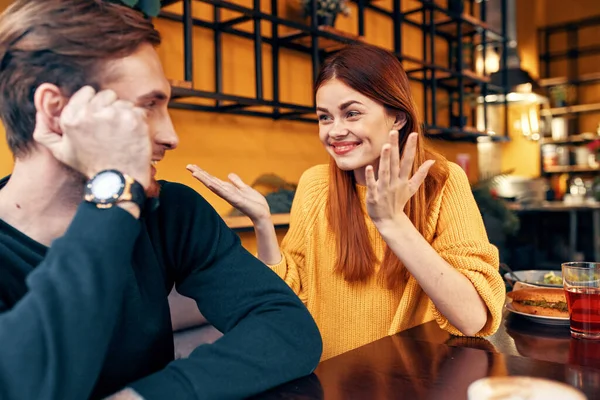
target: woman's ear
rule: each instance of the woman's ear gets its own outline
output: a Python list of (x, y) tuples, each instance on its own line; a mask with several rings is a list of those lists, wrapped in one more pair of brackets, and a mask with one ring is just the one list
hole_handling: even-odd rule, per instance
[(407, 121), (407, 117), (406, 113), (399, 111), (395, 113), (395, 121), (394, 119), (393, 129), (399, 131), (406, 125)]
[(38, 122), (42, 122), (48, 130), (56, 133), (63, 134), (60, 125), (60, 118), (63, 108), (67, 105), (67, 100), (62, 94), (60, 90), (56, 85), (48, 83), (42, 83), (36, 90), (34, 94), (34, 103), (38, 117)]

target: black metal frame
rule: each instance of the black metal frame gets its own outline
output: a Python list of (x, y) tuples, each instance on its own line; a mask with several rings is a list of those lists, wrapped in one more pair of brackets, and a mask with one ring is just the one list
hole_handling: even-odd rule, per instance
[[(559, 24), (549, 25), (538, 29), (539, 68), (541, 79), (540, 84), (548, 90), (553, 87), (564, 85), (573, 85), (575, 89), (575, 98), (580, 100), (580, 86), (585, 85), (596, 84), (600, 83), (600, 73), (596, 73), (589, 76), (579, 76), (579, 62), (581, 57), (597, 54), (600, 54), (600, 39), (595, 45), (583, 47), (579, 45), (579, 33), (581, 29), (600, 25), (600, 15), (582, 19)], [(600, 113), (600, 103), (592, 105), (571, 105), (564, 107), (553, 108), (548, 111), (551, 115), (573, 117), (574, 123), (571, 127), (575, 132), (580, 133), (580, 116), (589, 113)], [(543, 157), (540, 157), (540, 171), (543, 176), (559, 173), (582, 174), (598, 173), (598, 169), (592, 168), (588, 170), (575, 167), (571, 169), (557, 169), (549, 171), (545, 170), (543, 164)], [(567, 58), (567, 76), (563, 78), (550, 78), (551, 62)], [(567, 49), (563, 51), (550, 52), (550, 43), (553, 36), (567, 33)], [(555, 143), (562, 145), (583, 145), (592, 140), (575, 136)], [(551, 144), (555, 142), (549, 141), (540, 145), (540, 154), (544, 144)]]
[[(542, 77), (546, 78), (550, 76), (550, 63), (555, 60), (567, 58), (569, 65), (569, 76), (574, 84), (578, 83), (576, 78), (578, 65), (578, 60), (580, 56), (600, 54), (600, 43), (594, 46), (580, 47), (578, 43), (578, 32), (582, 29), (587, 27), (600, 25), (600, 15), (591, 17), (565, 23), (546, 26), (538, 29), (538, 47), (540, 50), (539, 57), (540, 63), (540, 71), (543, 71)], [(564, 33), (567, 32), (567, 50), (553, 53), (549, 51), (550, 45), (550, 41), (553, 35)]]
[[(224, 113), (310, 122), (316, 122), (314, 106), (281, 102), (279, 98), (279, 51), (284, 48), (304, 53), (311, 57), (313, 80), (317, 77), (320, 65), (329, 52), (319, 47), (319, 40), (330, 40), (342, 44), (357, 42), (358, 38), (343, 36), (318, 28), (315, 6), (310, 26), (281, 18), (278, 13), (277, 0), (271, 0), (271, 13), (261, 12), (259, 0), (254, 0), (252, 9), (225, 0), (193, 0), (214, 5), (214, 22), (192, 18), (191, 8), (192, 0), (163, 0), (163, 6), (183, 1), (183, 15), (162, 11), (158, 17), (182, 22), (184, 43), (184, 77), (189, 87), (173, 87), (173, 96), (170, 108)], [(358, 18), (358, 36), (365, 36), (364, 16), (367, 10), (389, 17), (393, 22), (394, 52), (403, 63), (416, 64), (418, 68), (407, 69), (408, 78), (422, 83), (424, 92), (424, 127), (428, 136), (448, 140), (475, 141), (482, 136), (495, 140), (508, 140), (508, 134), (491, 136), (466, 127), (464, 121), (464, 101), (467, 96), (485, 96), (489, 94), (507, 94), (507, 88), (493, 85), (487, 79), (478, 77), (466, 70), (462, 51), (456, 51), (456, 58), (450, 50), (447, 65), (435, 64), (435, 38), (444, 38), (450, 48), (463, 42), (473, 44), (470, 59), (474, 60), (475, 44), (483, 46), (483, 58), (487, 45), (494, 45), (504, 48), (507, 42), (505, 35), (491, 30), (485, 23), (486, 12), (485, 1), (481, 3), (480, 14), (476, 19), (473, 15), (474, 0), (465, 1), (470, 5), (471, 14), (453, 12), (441, 7), (430, 0), (420, 0), (420, 6), (402, 14), (400, 0), (395, 1), (392, 10), (386, 10), (367, 0), (354, 0), (357, 6)], [(222, 93), (222, 34), (228, 34), (252, 40), (254, 45), (255, 83), (255, 97), (244, 97)], [(193, 45), (192, 30), (195, 26), (213, 30), (215, 43), (215, 92), (193, 89)], [(401, 29), (403, 24), (419, 28), (423, 34), (424, 59), (420, 60), (402, 54)], [(448, 107), (450, 116), (454, 108), (458, 108), (457, 122), (449, 127), (441, 127), (437, 120), (437, 106), (435, 99), (440, 90), (447, 91), (450, 100)], [(266, 99), (263, 91), (262, 46), (264, 42), (272, 47), (272, 100)], [(220, 9), (227, 9), (243, 15), (223, 22), (220, 17)], [(297, 30), (296, 34), (283, 37), (279, 35), (278, 26), (285, 26)], [(263, 20), (271, 22), (272, 26), (270, 38), (261, 32), (261, 24)], [(193, 97), (214, 100), (214, 105), (204, 105), (185, 100)], [(253, 32), (241, 30), (235, 26), (248, 21), (253, 21)], [(297, 42), (302, 40), (309, 40), (310, 46)], [(487, 116), (487, 105), (484, 101), (484, 116)], [(507, 62), (503, 56), (501, 70)], [(414, 20), (420, 14), (422, 21)], [(504, 0), (502, 10), (507, 10)], [(471, 117), (475, 120), (474, 110)]]

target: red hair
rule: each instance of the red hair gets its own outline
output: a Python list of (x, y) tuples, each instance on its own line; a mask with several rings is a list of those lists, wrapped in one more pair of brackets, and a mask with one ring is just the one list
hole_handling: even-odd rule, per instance
[[(410, 132), (418, 132), (419, 136), (413, 169), (413, 174), (424, 161), (432, 159), (437, 161), (431, 168), (424, 183), (406, 205), (405, 212), (418, 231), (424, 236), (427, 226), (427, 213), (433, 201), (438, 197), (448, 176), (448, 166), (445, 159), (425, 144), (411, 92), (408, 78), (400, 62), (392, 53), (371, 45), (361, 44), (346, 47), (334, 54), (324, 62), (315, 85), (315, 92), (326, 82), (332, 79), (337, 79), (353, 89), (382, 105), (391, 113), (405, 113), (407, 122), (399, 133), (399, 146), (402, 153)], [(330, 182), (327, 203), (327, 214), (328, 222), (337, 236), (337, 252), (336, 271), (342, 274), (347, 282), (367, 281), (374, 272), (377, 259), (371, 245), (359, 197), (355, 185), (354, 171), (344, 171), (337, 167), (335, 161), (330, 159)], [(381, 266), (379, 278), (390, 288), (398, 287), (402, 280), (408, 277), (408, 272), (390, 249), (386, 248), (385, 254)]]

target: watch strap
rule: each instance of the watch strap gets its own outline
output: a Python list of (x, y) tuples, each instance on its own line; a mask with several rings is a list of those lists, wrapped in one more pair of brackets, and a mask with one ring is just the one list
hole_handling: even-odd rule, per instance
[(124, 174), (126, 185), (126, 187), (122, 196), (120, 196), (117, 202), (127, 201), (131, 201), (138, 205), (141, 211), (142, 209), (143, 211), (146, 200), (146, 196), (145, 191), (142, 185), (138, 182), (128, 175)]

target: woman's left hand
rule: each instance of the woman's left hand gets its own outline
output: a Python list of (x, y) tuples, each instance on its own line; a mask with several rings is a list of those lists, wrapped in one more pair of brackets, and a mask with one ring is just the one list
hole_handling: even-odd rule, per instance
[(412, 177), (410, 176), (414, 162), (418, 138), (418, 133), (414, 132), (409, 135), (401, 160), (397, 131), (390, 131), (390, 143), (383, 145), (379, 162), (378, 179), (375, 179), (374, 171), (372, 166), (367, 166), (365, 174), (367, 189), (366, 206), (368, 214), (376, 226), (396, 221), (404, 214), (404, 209), (409, 199), (413, 196), (424, 181), (435, 160), (429, 160), (423, 163)]

